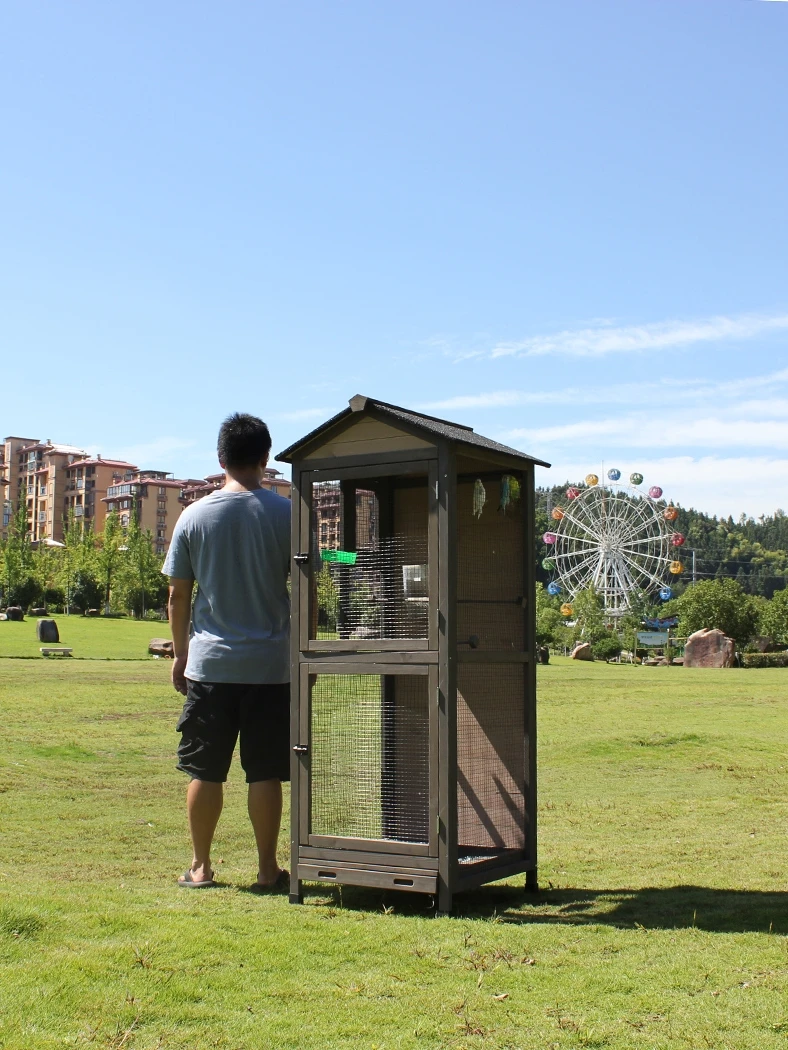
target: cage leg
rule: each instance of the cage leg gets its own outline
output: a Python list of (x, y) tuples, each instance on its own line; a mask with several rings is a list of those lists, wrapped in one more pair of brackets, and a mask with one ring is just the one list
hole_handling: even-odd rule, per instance
[(447, 885), (439, 880), (437, 900), (437, 909), (436, 913), (438, 917), (450, 915), (452, 910), (452, 894)]
[(303, 897), (302, 882), (293, 874), (291, 877), (290, 882), (289, 903), (294, 904), (303, 904)]
[(538, 873), (536, 868), (527, 870), (526, 873), (525, 886), (526, 892), (535, 893), (539, 893), (538, 878)]

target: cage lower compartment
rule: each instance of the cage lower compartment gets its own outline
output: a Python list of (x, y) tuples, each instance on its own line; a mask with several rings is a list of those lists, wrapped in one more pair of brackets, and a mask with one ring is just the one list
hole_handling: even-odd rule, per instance
[(428, 683), (427, 675), (395, 674), (322, 674), (310, 675), (310, 811), (309, 830), (311, 836), (428, 844), (430, 793)]
[(517, 663), (479, 664), (460, 664), (458, 669), (457, 710), (457, 758), (458, 858), (461, 865), (523, 852), (526, 845), (527, 810), (526, 805), (527, 753), (525, 710), (525, 666)]
[(312, 640), (345, 640), (422, 639), (427, 638), (429, 595), (427, 477), (371, 481), (321, 481), (312, 483), (311, 559), (313, 564), (311, 635)]

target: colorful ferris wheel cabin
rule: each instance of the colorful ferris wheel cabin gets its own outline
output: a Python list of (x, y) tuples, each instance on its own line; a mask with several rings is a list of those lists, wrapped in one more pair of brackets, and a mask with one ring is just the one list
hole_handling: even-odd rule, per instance
[(291, 902), (301, 902), (304, 882), (337, 883), (434, 894), (441, 912), (450, 911), (454, 893), (524, 872), (527, 886), (537, 888), (534, 563), (534, 467), (549, 465), (477, 434), (469, 428), (357, 395), (347, 408), (277, 456), (292, 465), (292, 833)]

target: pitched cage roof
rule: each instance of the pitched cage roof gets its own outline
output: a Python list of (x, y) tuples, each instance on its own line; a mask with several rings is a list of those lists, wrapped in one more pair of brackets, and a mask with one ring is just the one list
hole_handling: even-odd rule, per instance
[(398, 421), (423, 432), (428, 437), (447, 440), (463, 445), (508, 455), (539, 466), (550, 467), (548, 463), (476, 433), (470, 427), (413, 411), (361, 395), (355, 395), (349, 402), (349, 407), (331, 418), (277, 455), (277, 461), (290, 462), (304, 449), (314, 443), (316, 439), (357, 414), (368, 412), (389, 420), (394, 424)]

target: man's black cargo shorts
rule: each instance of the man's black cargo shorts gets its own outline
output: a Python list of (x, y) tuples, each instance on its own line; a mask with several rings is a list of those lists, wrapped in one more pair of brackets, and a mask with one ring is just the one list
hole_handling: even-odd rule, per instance
[(178, 752), (178, 768), (198, 780), (221, 783), (226, 781), (236, 742), (240, 733), (240, 760), (248, 783), (271, 779), (289, 781), (290, 750), (289, 745), (289, 684), (251, 684), (199, 682), (187, 679), (187, 697), (176, 729), (182, 734)]

